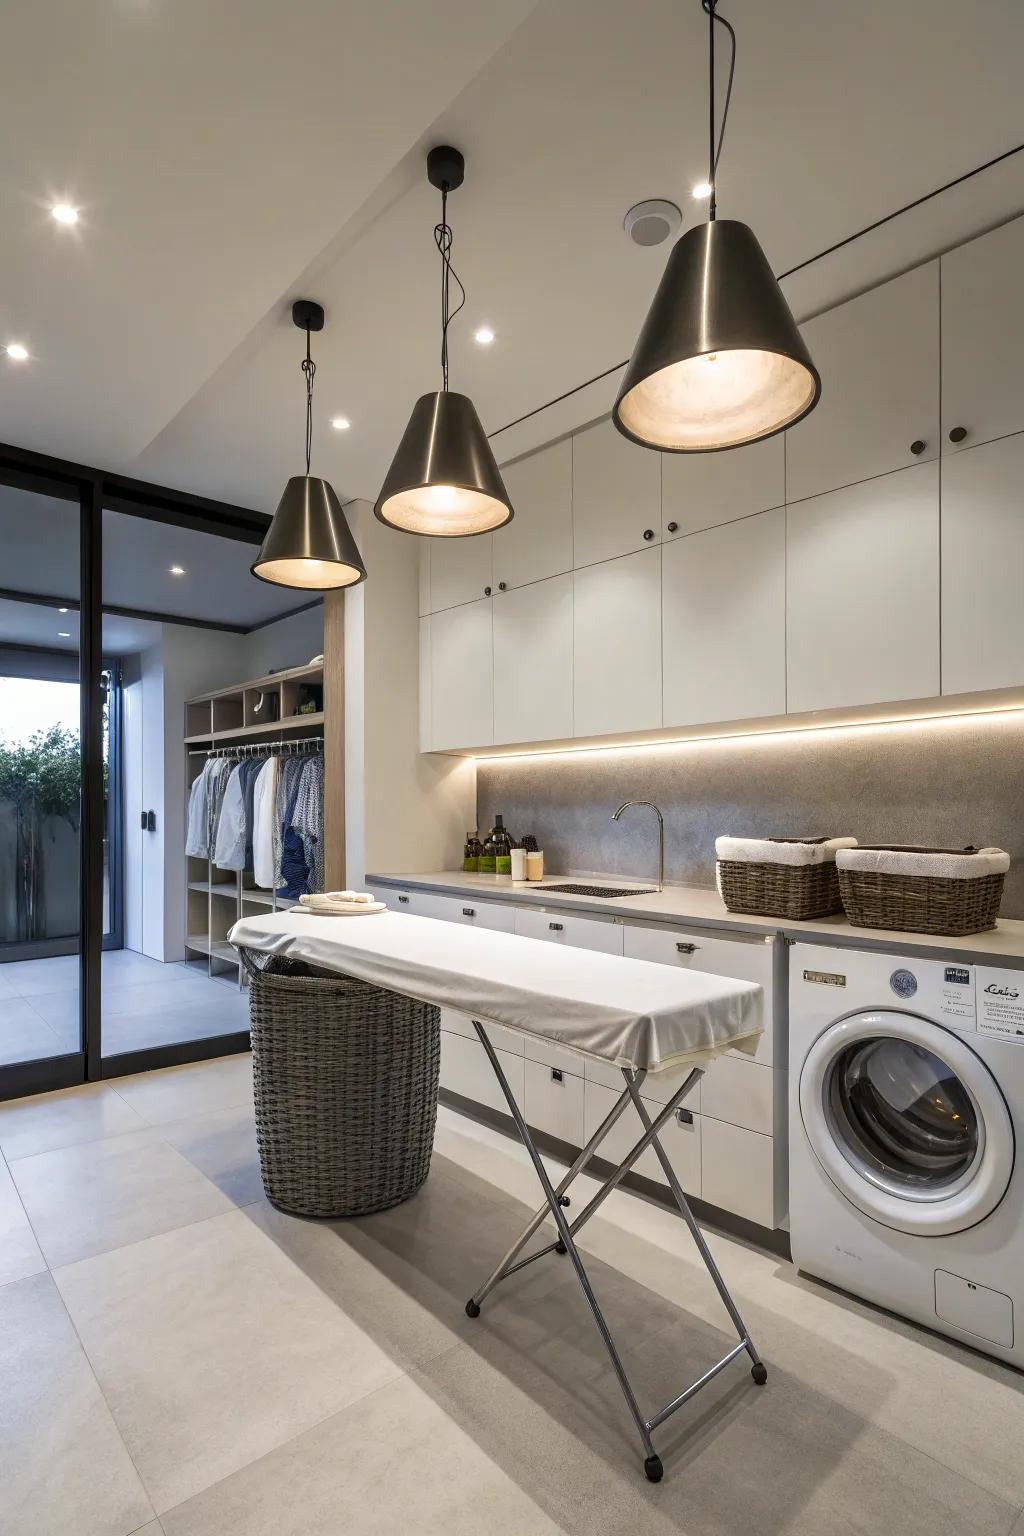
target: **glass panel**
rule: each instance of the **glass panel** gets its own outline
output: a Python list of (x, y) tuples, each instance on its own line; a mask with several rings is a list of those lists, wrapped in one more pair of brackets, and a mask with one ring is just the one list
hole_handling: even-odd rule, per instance
[(889, 1187), (924, 1193), (937, 1191), (957, 1183), (968, 1173), (979, 1151), (979, 1125), (971, 1097), (949, 1066), (925, 1048), (896, 1037), (881, 1037), (853, 1043), (836, 1057), (826, 1089), (833, 1129), (844, 1152), (855, 1165)]
[(0, 483), (0, 548), (4, 550), (0, 619), (0, 1087), (7, 1067), (75, 1054), (81, 1050), (79, 1007), (79, 850), (81, 791), (79, 646), (79, 504)]
[[(120, 760), (115, 783), (121, 805), (113, 820), (123, 851), (117, 896), (123, 916), (120, 944), (105, 951), (103, 1056), (165, 1048), (248, 1030), (248, 1009), (243, 975), (226, 935), (240, 915), (269, 910), (280, 900), (271, 880), (260, 888), (248, 845), (218, 863), (205, 852), (186, 852), (189, 798), (214, 748), (265, 761), (262, 742), (322, 734), (322, 679), (284, 677), (250, 689), (243, 685), (310, 662), (323, 648), (322, 606), (304, 594), (259, 583), (249, 572), (257, 546), (125, 512), (104, 513), (104, 652), (120, 681)], [(255, 809), (250, 793), (242, 805), (250, 823)], [(218, 787), (222, 797), (230, 767)]]

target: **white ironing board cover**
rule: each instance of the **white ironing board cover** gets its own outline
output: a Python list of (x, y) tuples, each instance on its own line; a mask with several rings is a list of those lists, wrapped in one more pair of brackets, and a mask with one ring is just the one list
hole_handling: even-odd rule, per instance
[(229, 940), (236, 947), (297, 958), (417, 999), (542, 1038), (621, 1067), (642, 1068), (651, 1073), (706, 1060), (734, 1047), (753, 1051), (763, 1028), (763, 992), (757, 984), (606, 954), (567, 948), (546, 941), (389, 911), (357, 924), (346, 917), (317, 916), (293, 911), (242, 918), (231, 930)]

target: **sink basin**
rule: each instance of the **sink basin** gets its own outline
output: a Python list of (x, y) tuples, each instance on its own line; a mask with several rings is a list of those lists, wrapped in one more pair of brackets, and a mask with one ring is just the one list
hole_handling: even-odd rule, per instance
[(561, 884), (544, 886), (543, 894), (559, 893), (610, 899), (644, 895), (657, 893), (654, 888), (639, 889), (581, 884)]

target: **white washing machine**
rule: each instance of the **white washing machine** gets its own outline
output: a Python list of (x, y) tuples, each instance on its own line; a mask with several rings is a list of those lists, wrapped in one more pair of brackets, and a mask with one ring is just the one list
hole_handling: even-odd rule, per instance
[(1024, 1138), (1024, 971), (904, 958), (890, 954), (796, 944), (790, 952), (790, 1214), (793, 1257), (799, 1269), (1024, 1368), (1024, 1168), (1016, 1147)]

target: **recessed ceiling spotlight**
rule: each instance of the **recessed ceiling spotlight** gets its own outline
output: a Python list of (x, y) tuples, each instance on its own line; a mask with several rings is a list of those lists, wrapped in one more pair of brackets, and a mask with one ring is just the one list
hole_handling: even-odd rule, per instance
[(474, 332), (474, 339), (480, 346), (488, 346), (493, 343), (495, 336), (494, 330), (487, 326), (481, 326)]
[(338, 416), (332, 419), (331, 424), (332, 428), (337, 431), (346, 431), (350, 429), (351, 423), (347, 417), (342, 416)]
[(58, 607), (58, 613), (63, 615), (68, 613), (70, 610), (66, 607)]
[(177, 577), (184, 576), (186, 573), (184, 568), (179, 565), (172, 565), (169, 569), (169, 573)]
[(71, 638), (70, 632), (60, 631), (58, 634), (58, 638)]
[(691, 195), (694, 199), (701, 200), (709, 198), (711, 196), (713, 188), (710, 182), (705, 180), (697, 183), (692, 188)]
[(58, 203), (51, 208), (51, 214), (54, 220), (60, 224), (67, 226), (77, 224), (79, 217), (79, 210), (68, 203)]
[(675, 235), (681, 226), (682, 220), (681, 211), (675, 203), (664, 199), (650, 199), (639, 203), (630, 208), (624, 218), (623, 228), (633, 242), (643, 247), (654, 246)]
[(29, 355), (27, 348), (22, 344), (17, 342), (13, 342), (6, 345), (6, 352), (9, 358), (14, 361), (23, 361), (28, 359)]

